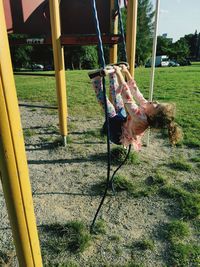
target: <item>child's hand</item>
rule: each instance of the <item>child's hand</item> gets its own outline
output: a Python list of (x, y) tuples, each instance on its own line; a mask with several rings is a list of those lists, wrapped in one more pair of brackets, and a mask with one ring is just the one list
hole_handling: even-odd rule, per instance
[(116, 74), (121, 74), (121, 70), (119, 66), (113, 66), (114, 69)]
[(115, 70), (115, 72), (118, 78), (119, 84), (125, 83), (125, 80), (121, 71), (121, 68), (119, 66), (115, 66), (113, 67)]
[(128, 71), (128, 69), (126, 65), (125, 64), (121, 64), (123, 65), (120, 65), (121, 69), (122, 72), (127, 73)]

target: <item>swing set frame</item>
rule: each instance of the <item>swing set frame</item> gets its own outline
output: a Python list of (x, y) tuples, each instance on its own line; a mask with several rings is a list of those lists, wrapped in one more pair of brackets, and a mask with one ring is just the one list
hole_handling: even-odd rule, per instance
[[(6, 0), (0, 0), (0, 24), (1, 28), (0, 43), (0, 174), (10, 222), (19, 266), (34, 267), (38, 267), (43, 266), (38, 236), (31, 189), (22, 128), (18, 103), (11, 59), (9, 45), (3, 1)], [(58, 103), (60, 132), (63, 139), (64, 146), (66, 145), (67, 129), (67, 107), (66, 86), (63, 50), (61, 35), (59, 0), (49, 0), (53, 52), (54, 58), (55, 73)], [(126, 37), (128, 60), (131, 75), (134, 77), (135, 54), (136, 36), (137, 8), (137, 0), (129, 0), (127, 10), (127, 33)], [(110, 62), (117, 63), (117, 43), (110, 48)], [(117, 24), (117, 17), (116, 17), (111, 30), (114, 34), (118, 33)], [(111, 0), (111, 16), (114, 6), (114, 0)]]

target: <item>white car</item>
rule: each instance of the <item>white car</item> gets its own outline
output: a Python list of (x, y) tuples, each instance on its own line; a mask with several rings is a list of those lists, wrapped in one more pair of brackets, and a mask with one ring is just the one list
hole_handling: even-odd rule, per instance
[(34, 64), (31, 66), (32, 70), (44, 70), (44, 66), (40, 64)]

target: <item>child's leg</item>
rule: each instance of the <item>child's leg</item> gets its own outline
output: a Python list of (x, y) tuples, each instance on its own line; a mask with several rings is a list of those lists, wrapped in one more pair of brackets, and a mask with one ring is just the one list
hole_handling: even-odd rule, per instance
[[(96, 94), (97, 99), (99, 103), (102, 107), (104, 110), (104, 100), (103, 89), (102, 78), (98, 76), (97, 77), (92, 79), (92, 84)], [(114, 117), (116, 114), (115, 108), (114, 107), (107, 97), (106, 98), (107, 102), (108, 114), (109, 117)]]
[(124, 105), (123, 100), (121, 95), (122, 94), (117, 91), (117, 90), (119, 86), (117, 76), (115, 73), (113, 73), (109, 75), (110, 83), (110, 93), (112, 97), (112, 100), (116, 110), (116, 112), (118, 112), (123, 109), (124, 109)]

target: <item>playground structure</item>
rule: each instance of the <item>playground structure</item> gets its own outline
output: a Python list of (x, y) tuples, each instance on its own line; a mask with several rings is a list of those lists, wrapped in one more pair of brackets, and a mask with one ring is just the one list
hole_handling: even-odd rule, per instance
[[(42, 35), (40, 38), (29, 38), (25, 41), (33, 43), (39, 39), (39, 43), (46, 44), (52, 43), (53, 49), (56, 82), (58, 103), (60, 132), (63, 138), (63, 143), (66, 144), (67, 128), (67, 105), (65, 73), (63, 51), (63, 45), (74, 44), (96, 44), (97, 40), (95, 36), (90, 8), (90, 0), (87, 1), (88, 6), (81, 7), (82, 0), (67, 1), (51, 0), (47, 1), (37, 0), (32, 1), (26, 0), (17, 0), (13, 1), (5, 0), (0, 0), (0, 23), (2, 30), (0, 37), (0, 167), (3, 187), (17, 255), (20, 266), (42, 266), (42, 262), (35, 218), (25, 149), (15, 85), (10, 55), (8, 37), (7, 32), (35, 34)], [(117, 28), (117, 16), (113, 22), (112, 18), (114, 7), (114, 0), (98, 0), (97, 5), (103, 40), (106, 43), (112, 44), (110, 51), (110, 62), (117, 62), (117, 44), (120, 39)], [(137, 0), (128, 0), (127, 28), (127, 44), (128, 62), (130, 66), (130, 73), (134, 76), (135, 49), (136, 37)], [(86, 11), (88, 15), (85, 21), (85, 17), (77, 15), (77, 9), (80, 12)], [(75, 23), (77, 18), (80, 18), (80, 23)], [(66, 16), (73, 20), (66, 21)], [(74, 13), (71, 13), (71, 7)]]

